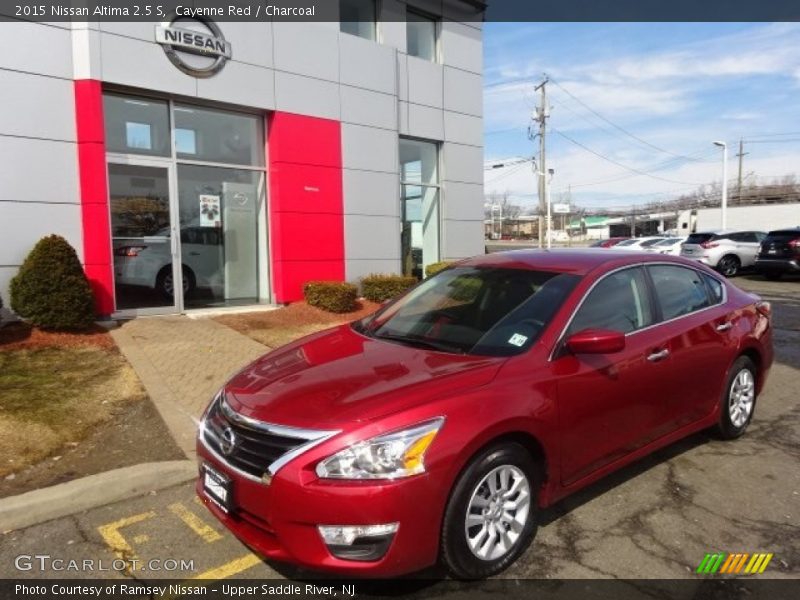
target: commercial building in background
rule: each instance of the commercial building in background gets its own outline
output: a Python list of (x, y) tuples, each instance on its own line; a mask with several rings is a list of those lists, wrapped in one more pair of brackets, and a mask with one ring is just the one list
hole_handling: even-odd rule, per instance
[(422, 274), (425, 264), (483, 253), (482, 36), (480, 22), (449, 21), (447, 11), (480, 11), (479, 1), (340, 0), (342, 22), (225, 22), (179, 17), (159, 23), (57, 23), (7, 22), (0, 24), (7, 50), (0, 55), (0, 81), (5, 105), (0, 113), (0, 293), (7, 302), (8, 283), (32, 247), (44, 234), (60, 233), (77, 249), (95, 293), (98, 313), (113, 315), (165, 313), (218, 306), (293, 301), (302, 298), (302, 284), (309, 280), (356, 280), (372, 272)]

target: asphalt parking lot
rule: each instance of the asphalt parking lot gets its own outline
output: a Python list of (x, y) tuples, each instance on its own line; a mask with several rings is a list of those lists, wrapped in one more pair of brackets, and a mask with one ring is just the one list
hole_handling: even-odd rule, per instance
[[(800, 358), (800, 279), (769, 283), (752, 275), (736, 278), (735, 283), (773, 302), (776, 358), (766, 389), (759, 399), (754, 420), (745, 437), (733, 442), (722, 442), (700, 433), (639, 462), (544, 512), (536, 540), (522, 559), (502, 576), (524, 578), (699, 578), (695, 571), (707, 552), (773, 553), (773, 558), (761, 578), (800, 578)], [(298, 575), (296, 571), (262, 562), (224, 530), (196, 500), (190, 483), (6, 534), (0, 536), (0, 578), (66, 577), (275, 578)], [(44, 555), (112, 569), (108, 571), (53, 571), (49, 562), (23, 561), (21, 571), (14, 564), (19, 555)], [(113, 570), (124, 561), (136, 567), (126, 573)]]

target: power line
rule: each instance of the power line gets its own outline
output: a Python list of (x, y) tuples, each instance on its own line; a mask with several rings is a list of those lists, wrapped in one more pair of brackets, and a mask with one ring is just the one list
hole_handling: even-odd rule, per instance
[(650, 148), (677, 158), (681, 158), (689, 161), (704, 162), (690, 157), (672, 152), (655, 145), (634, 134), (621, 126), (613, 122), (598, 112), (568, 90), (557, 81), (550, 79), (562, 91), (583, 106), (593, 114), (616, 129)]
[(701, 183), (697, 183), (682, 181), (660, 177), (639, 169), (626, 165), (604, 155), (592, 149), (557, 129), (551, 126), (551, 130), (572, 143), (580, 147), (586, 151), (600, 158), (631, 172), (666, 182), (690, 185), (704, 185)]

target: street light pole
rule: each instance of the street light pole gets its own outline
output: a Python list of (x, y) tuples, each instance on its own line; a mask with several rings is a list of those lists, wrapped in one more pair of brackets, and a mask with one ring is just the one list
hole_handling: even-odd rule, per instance
[(727, 227), (727, 204), (728, 200), (727, 195), (727, 182), (728, 176), (727, 171), (728, 167), (727, 152), (727, 144), (722, 141), (713, 141), (714, 145), (722, 148), (723, 152), (723, 169), (721, 209), (721, 227), (724, 231)]

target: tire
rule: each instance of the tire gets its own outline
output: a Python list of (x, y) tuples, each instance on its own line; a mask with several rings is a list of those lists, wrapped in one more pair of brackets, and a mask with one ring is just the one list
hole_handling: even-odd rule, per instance
[[(159, 272), (156, 279), (156, 288), (162, 296), (170, 300), (174, 299), (174, 291), (172, 285), (172, 270), (171, 266), (165, 266)], [(188, 296), (194, 290), (196, 283), (195, 277), (192, 270), (183, 265), (182, 270), (182, 280), (184, 297)]]
[[(516, 561), (532, 542), (537, 528), (537, 504), (540, 482), (539, 469), (528, 451), (521, 445), (509, 442), (492, 446), (478, 454), (461, 474), (452, 491), (445, 513), (440, 541), (440, 555), (442, 563), (455, 579), (480, 579), (499, 573)], [(492, 504), (492, 491), (490, 483), (498, 490), (507, 489), (506, 501), (516, 503), (518, 508), (504, 510), (497, 504)], [(505, 542), (498, 536), (500, 526), (505, 530)], [(467, 524), (468, 514), (470, 518), (471, 525)], [(475, 549), (469, 544), (472, 538)]]
[(720, 416), (716, 431), (721, 439), (730, 440), (740, 437), (744, 433), (753, 417), (756, 403), (756, 387), (757, 369), (752, 360), (742, 355), (734, 363), (729, 371), (724, 392), (720, 404)]
[(724, 255), (719, 261), (716, 268), (722, 274), (726, 277), (729, 278), (735, 277), (738, 273), (741, 267), (741, 261), (736, 255)]

